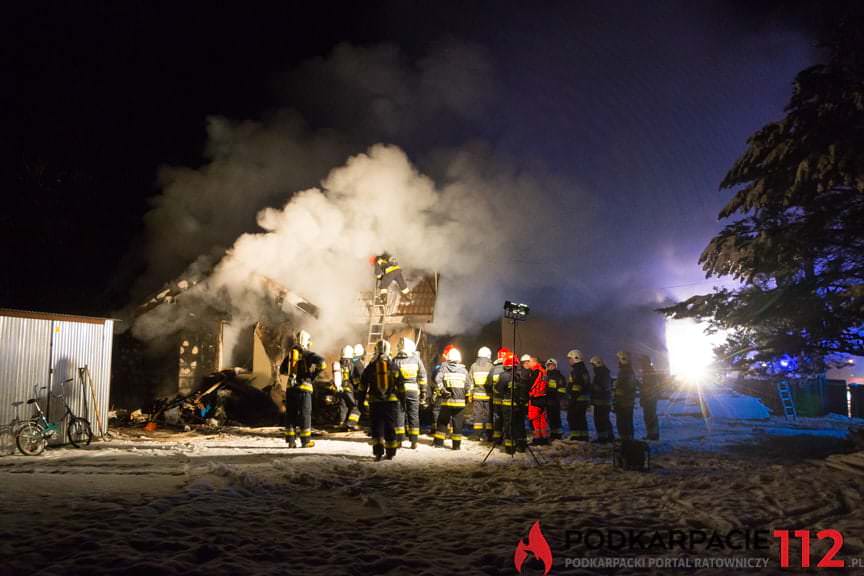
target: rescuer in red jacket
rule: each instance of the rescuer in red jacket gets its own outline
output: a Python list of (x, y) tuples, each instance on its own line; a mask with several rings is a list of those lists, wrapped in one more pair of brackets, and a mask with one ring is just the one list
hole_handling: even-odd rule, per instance
[(546, 390), (547, 386), (545, 370), (535, 357), (526, 354), (521, 357), (522, 367), (530, 372), (531, 382), (529, 392), (528, 418), (531, 424), (533, 435), (532, 444), (536, 445), (549, 444), (549, 428), (546, 410)]

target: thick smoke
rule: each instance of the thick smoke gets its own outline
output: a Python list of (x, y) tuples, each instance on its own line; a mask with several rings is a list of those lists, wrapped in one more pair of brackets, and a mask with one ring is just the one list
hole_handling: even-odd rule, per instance
[[(319, 318), (305, 320), (320, 346), (328, 348), (349, 336), (363, 316), (357, 299), (361, 291), (370, 289), (373, 277), (368, 257), (386, 251), (396, 253), (407, 271), (440, 272), (442, 280), (434, 331), (448, 333), (468, 332), (497, 315), (507, 287), (534, 287), (564, 278), (525, 274), (526, 267), (518, 264), (541, 255), (554, 258), (548, 246), (564, 246), (567, 239), (560, 229), (543, 226), (542, 199), (557, 189), (556, 182), (508, 172), (480, 150), (463, 151), (450, 157), (445, 181), (439, 184), (417, 171), (401, 148), (376, 144), (368, 152), (351, 157), (346, 164), (331, 171), (319, 187), (297, 192), (282, 208), (266, 208), (256, 215), (261, 232), (241, 234), (208, 279), (183, 298), (199, 302), (231, 302), (232, 318), (239, 323), (252, 323), (266, 313), (267, 294), (259, 279), (265, 276), (320, 307)], [(154, 322), (146, 316), (135, 332), (152, 338), (160, 329), (176, 329), (176, 323)], [(155, 311), (160, 317), (168, 307)]]

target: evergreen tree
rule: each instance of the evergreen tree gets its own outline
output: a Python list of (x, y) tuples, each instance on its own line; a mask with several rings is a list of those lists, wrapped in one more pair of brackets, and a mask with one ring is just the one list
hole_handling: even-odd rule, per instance
[(742, 283), (738, 289), (717, 289), (711, 294), (696, 296), (661, 311), (672, 317), (692, 317), (708, 320), (713, 329), (729, 329), (731, 336), (718, 352), (734, 365), (749, 366), (790, 354), (817, 369), (840, 360), (844, 354), (864, 355), (864, 46), (859, 26), (848, 25), (827, 45), (828, 61), (803, 70), (795, 78), (793, 94), (780, 121), (769, 124), (749, 138), (747, 148), (723, 180), (720, 189), (733, 189), (735, 195), (719, 214), (721, 219), (733, 219), (708, 245), (699, 259), (707, 277), (732, 277)]

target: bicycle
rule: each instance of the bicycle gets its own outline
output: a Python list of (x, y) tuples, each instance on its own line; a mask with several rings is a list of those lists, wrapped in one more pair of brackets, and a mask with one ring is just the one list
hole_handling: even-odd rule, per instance
[[(31, 398), (25, 403), (34, 405), (36, 414), (18, 428), (16, 435), (16, 444), (23, 454), (33, 456), (41, 454), (45, 449), (49, 440), (57, 434), (58, 425), (48, 421), (36, 398)], [(53, 396), (61, 400), (66, 411), (60, 421), (67, 420), (66, 432), (68, 441), (76, 448), (86, 447), (91, 443), (93, 436), (92, 429), (89, 421), (74, 414), (65, 399), (65, 395), (61, 393)], [(13, 406), (19, 406), (26, 402), (14, 402)], [(71, 378), (64, 381), (63, 384), (73, 382)], [(49, 389), (44, 386), (38, 389)]]

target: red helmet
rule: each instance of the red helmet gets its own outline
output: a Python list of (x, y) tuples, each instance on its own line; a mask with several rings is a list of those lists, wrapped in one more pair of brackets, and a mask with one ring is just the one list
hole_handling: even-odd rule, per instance
[(503, 347), (498, 349), (497, 354), (497, 359), (500, 360), (505, 360), (508, 356), (508, 355), (512, 356), (512, 352), (507, 348)]

